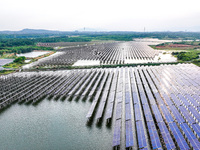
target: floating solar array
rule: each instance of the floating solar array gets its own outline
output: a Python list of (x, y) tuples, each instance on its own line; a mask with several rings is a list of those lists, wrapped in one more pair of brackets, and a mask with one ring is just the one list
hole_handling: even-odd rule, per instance
[(9, 63), (13, 62), (14, 59), (0, 59), (0, 66), (2, 66)]
[(148, 62), (152, 62), (156, 55), (158, 55), (158, 51), (155, 50), (150, 47), (146, 44), (145, 43), (133, 42), (118, 42), (120, 43), (114, 42), (116, 43), (107, 43), (103, 44), (86, 46), (70, 48), (62, 49), (59, 51), (63, 52), (59, 55), (52, 56), (51, 59), (47, 59), (38, 63), (35, 63), (39, 66), (62, 66), (71, 65), (75, 63), (76, 61), (81, 60), (89, 60), (100, 61), (101, 64), (123, 64), (131, 61), (132, 63), (136, 62), (141, 61), (148, 63)]
[(104, 69), (72, 70), (40, 72), (24, 72), (16, 73), (0, 77), (0, 107), (1, 109), (12, 104), (14, 102), (24, 103), (36, 102), (44, 97), (48, 97), (61, 98), (71, 100), (87, 100), (91, 102), (91, 106), (86, 115), (87, 121), (99, 123), (104, 119), (108, 125), (111, 124), (113, 131), (113, 148), (132, 149), (200, 149), (200, 73), (200, 68), (191, 64), (180, 64), (176, 65), (147, 66)]

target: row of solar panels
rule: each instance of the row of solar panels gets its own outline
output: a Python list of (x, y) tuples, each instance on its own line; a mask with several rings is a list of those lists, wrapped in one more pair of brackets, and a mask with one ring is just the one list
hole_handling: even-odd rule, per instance
[(154, 58), (158, 53), (159, 52), (152, 49), (152, 48), (143, 43), (133, 42), (119, 42), (121, 43), (117, 43), (107, 44), (109, 43), (99, 45), (91, 46), (80, 47), (68, 49), (62, 49), (62, 53), (61, 54), (52, 56), (51, 59), (47, 59), (39, 62), (34, 65), (41, 66), (50, 66), (59, 65), (57, 66), (71, 65), (75, 63), (76, 61), (81, 60), (98, 60), (103, 64), (124, 64), (124, 63), (126, 59), (135, 60), (145, 60), (148, 62), (154, 59)]
[[(1, 108), (5, 107), (15, 101), (21, 102), (23, 101), (28, 102), (32, 101), (35, 102), (45, 96), (59, 98), (66, 98), (70, 100), (87, 100), (91, 101), (91, 107), (88, 112), (87, 116), (88, 121), (95, 120), (100, 123), (105, 118), (109, 124), (111, 121), (113, 125), (113, 147), (118, 148), (124, 146), (127, 148), (152, 149), (173, 149), (177, 148), (184, 149), (189, 149), (191, 148), (198, 149), (199, 145), (200, 130), (199, 121), (199, 106), (200, 102), (199, 91), (199, 81), (200, 70), (194, 65), (183, 64), (181, 65), (170, 65), (150, 67), (137, 67), (123, 68), (101, 69), (75, 70), (48, 72), (22, 72), (0, 77), (1, 88), (0, 91), (0, 104)], [(193, 67), (193, 73), (190, 72)], [(181, 85), (185, 85), (183, 89)]]

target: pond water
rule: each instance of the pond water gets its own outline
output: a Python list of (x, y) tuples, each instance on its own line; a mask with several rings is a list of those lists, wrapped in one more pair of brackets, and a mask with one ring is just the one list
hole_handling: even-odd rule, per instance
[(49, 53), (49, 51), (32, 51), (34, 52), (25, 53), (17, 54), (17, 56), (23, 56), (32, 58), (36, 57)]
[(104, 122), (101, 126), (97, 126), (95, 122), (90, 126), (86, 125), (86, 115), (91, 103), (87, 102), (80, 101), (76, 102), (74, 101), (70, 102), (66, 100), (62, 101), (48, 100), (46, 99), (36, 106), (30, 105), (23, 105), (15, 104), (9, 108), (4, 111), (0, 113), (0, 149), (3, 150), (67, 150), (91, 150), (89, 149), (101, 150), (105, 149), (106, 150), (112, 149), (112, 130), (104, 125), (106, 124)]

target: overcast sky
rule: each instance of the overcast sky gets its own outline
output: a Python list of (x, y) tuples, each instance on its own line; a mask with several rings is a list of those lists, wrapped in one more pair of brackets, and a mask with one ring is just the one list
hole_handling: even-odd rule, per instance
[(90, 28), (107, 30), (112, 31), (144, 31), (144, 26), (147, 31), (186, 31), (192, 31), (196, 30), (200, 31), (200, 0), (0, 0), (0, 31), (5, 30), (20, 30), (25, 28), (38, 29), (46, 29), (67, 31), (71, 31), (83, 28)]

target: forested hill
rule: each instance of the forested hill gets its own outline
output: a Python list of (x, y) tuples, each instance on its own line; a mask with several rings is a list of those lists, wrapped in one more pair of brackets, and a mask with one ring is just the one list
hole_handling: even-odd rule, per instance
[(178, 39), (189, 40), (200, 39), (200, 32), (145, 32), (117, 31), (98, 32), (88, 31), (56, 31), (52, 30), (36, 29), (22, 29), (24, 30), (16, 31), (0, 31), (0, 39), (7, 38), (44, 38), (49, 37), (68, 36), (83, 36), (89, 38), (93, 40), (99, 39), (108, 40), (129, 40), (133, 38), (149, 38), (168, 39)]

